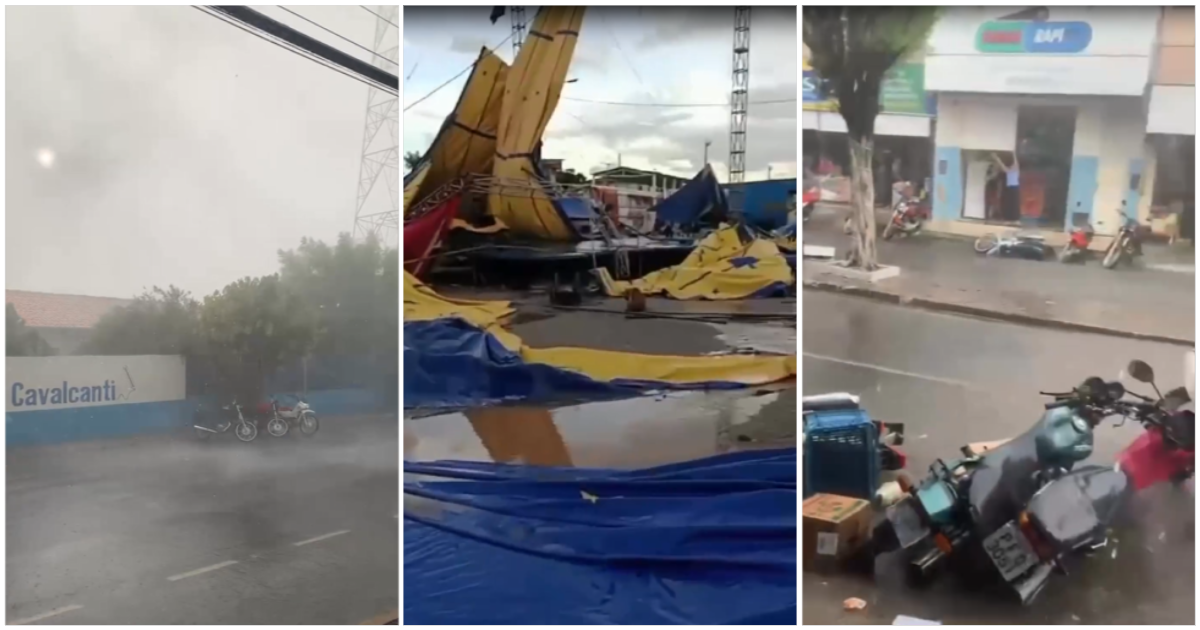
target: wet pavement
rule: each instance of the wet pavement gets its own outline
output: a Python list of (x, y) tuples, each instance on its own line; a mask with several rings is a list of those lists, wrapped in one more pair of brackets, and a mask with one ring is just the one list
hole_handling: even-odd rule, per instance
[[(1027, 429), (1044, 412), (1038, 390), (1061, 390), (1077, 384), (1091, 374), (1114, 380), (1131, 358), (1142, 358), (1155, 368), (1161, 389), (1182, 385), (1184, 347), (1087, 334), (1049, 330), (947, 315), (822, 292), (805, 291), (803, 314), (803, 394), (847, 391), (858, 394), (874, 418), (905, 423), (910, 472), (921, 475), (935, 457), (954, 456), (964, 443), (1007, 438)], [(1117, 543), (1069, 577), (1056, 576), (1037, 601), (1026, 609), (986, 592), (969, 591), (945, 578), (925, 592), (905, 587), (897, 560), (887, 555), (876, 560), (876, 577), (804, 574), (802, 616), (805, 623), (890, 623), (899, 614), (952, 623), (1193, 624), (1195, 600), (1194, 495), (1173, 487), (1155, 487), (1141, 494), (1130, 511), (1135, 521), (1116, 532)], [(1133, 422), (1117, 428), (1110, 423), (1098, 427), (1092, 463), (1106, 464), (1143, 430)], [(860, 597), (869, 603), (863, 612), (842, 612), (842, 602), (846, 597)], [(1143, 391), (1149, 387), (1125, 381), (1130, 390)]]
[[(1122, 265), (1118, 270), (1105, 270), (1096, 258), (1082, 265), (981, 257), (974, 253), (970, 240), (925, 235), (877, 242), (880, 263), (901, 267), (901, 276), (878, 283), (872, 287), (904, 298), (919, 298), (1015, 314), (1194, 341), (1195, 301), (1195, 274), (1164, 271), (1149, 261), (1150, 253), (1132, 267)], [(841, 227), (846, 211), (820, 206), (804, 229), (804, 244), (836, 247), (840, 257), (849, 245)], [(834, 280), (816, 272), (817, 266), (803, 265), (802, 273), (805, 282)], [(839, 284), (856, 284), (838, 279)]]
[(188, 434), (7, 450), (7, 492), (6, 618), (9, 624), (20, 621), (54, 624), (356, 624), (398, 611), (398, 423), (395, 415), (351, 418), (323, 418), (320, 432), (310, 439), (292, 433), (278, 440), (263, 433), (249, 445), (223, 435), (201, 443)]

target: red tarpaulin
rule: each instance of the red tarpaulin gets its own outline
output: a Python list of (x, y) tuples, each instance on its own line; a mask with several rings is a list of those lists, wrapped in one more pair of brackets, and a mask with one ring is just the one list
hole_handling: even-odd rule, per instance
[(404, 245), (405, 267), (410, 273), (419, 278), (428, 270), (433, 261), (430, 257), (449, 230), (450, 226), (458, 211), (462, 198), (462, 194), (454, 194), (432, 209), (404, 223)]

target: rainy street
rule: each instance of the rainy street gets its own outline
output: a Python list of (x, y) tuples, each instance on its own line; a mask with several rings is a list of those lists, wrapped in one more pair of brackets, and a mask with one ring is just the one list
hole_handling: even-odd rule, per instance
[[(936, 457), (954, 457), (962, 444), (1006, 438), (1025, 430), (1041, 415), (1043, 399), (1036, 392), (1068, 389), (1091, 374), (1114, 380), (1128, 361), (1138, 357), (1153, 366), (1161, 389), (1182, 384), (1184, 347), (965, 318), (821, 292), (805, 291), (803, 314), (803, 394), (843, 391), (859, 394), (872, 417), (906, 424), (908, 471), (920, 476)], [(1055, 576), (1036, 602), (1026, 609), (986, 592), (968, 592), (944, 578), (926, 593), (905, 587), (896, 557), (877, 558), (875, 579), (857, 576), (805, 574), (802, 606), (804, 623), (890, 623), (899, 614), (948, 623), (1192, 624), (1194, 619), (1194, 497), (1184, 489), (1155, 486), (1135, 499), (1134, 522), (1115, 533), (1116, 541), (1071, 576)], [(1121, 428), (1107, 424), (1098, 429), (1092, 463), (1107, 463), (1142, 430), (1130, 422)], [(855, 596), (868, 602), (863, 612), (842, 611), (842, 601)], [(1146, 386), (1128, 380), (1124, 384), (1135, 392)]]
[(201, 443), (190, 435), (112, 440), (7, 450), (7, 623), (100, 624), (355, 624), (395, 617), (398, 587), (397, 424), (394, 415), (329, 418), (311, 439), (293, 433), (278, 440), (265, 435), (247, 445), (226, 434)]

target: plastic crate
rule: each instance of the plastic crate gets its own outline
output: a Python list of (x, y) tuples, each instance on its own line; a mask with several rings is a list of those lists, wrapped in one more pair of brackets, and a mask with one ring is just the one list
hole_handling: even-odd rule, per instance
[(818, 493), (827, 493), (871, 500), (879, 485), (881, 467), (878, 450), (878, 431), (865, 410), (836, 410), (812, 412), (805, 416), (803, 455), (803, 494), (805, 498)]

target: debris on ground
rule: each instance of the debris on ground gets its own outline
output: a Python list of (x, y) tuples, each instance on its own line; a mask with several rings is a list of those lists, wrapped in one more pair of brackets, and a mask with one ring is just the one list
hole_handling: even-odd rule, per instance
[(866, 601), (860, 598), (854, 597), (844, 599), (843, 606), (844, 610), (851, 611), (856, 611), (864, 609), (867, 605)]

